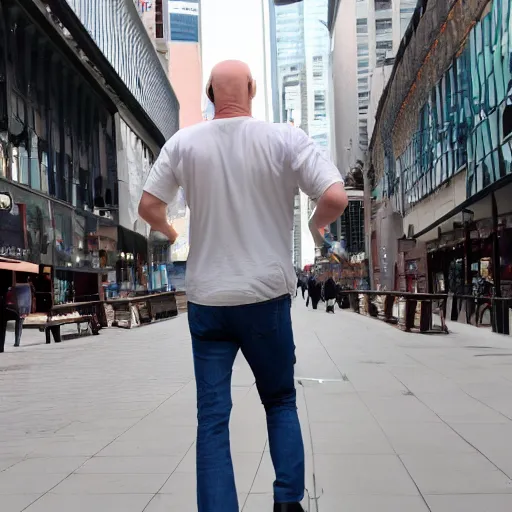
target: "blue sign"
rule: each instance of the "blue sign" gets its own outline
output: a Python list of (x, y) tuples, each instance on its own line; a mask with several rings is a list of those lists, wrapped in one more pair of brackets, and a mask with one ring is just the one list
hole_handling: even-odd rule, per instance
[(171, 41), (192, 42), (199, 42), (199, 5), (198, 0), (169, 0), (170, 34)]

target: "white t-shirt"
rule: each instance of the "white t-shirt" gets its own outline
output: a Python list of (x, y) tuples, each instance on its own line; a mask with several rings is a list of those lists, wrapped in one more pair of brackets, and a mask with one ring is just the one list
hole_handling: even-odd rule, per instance
[(311, 199), (317, 199), (334, 183), (343, 181), (338, 169), (328, 160), (302, 130), (283, 124), (271, 124), (247, 117), (208, 121), (179, 131), (166, 143), (152, 169), (143, 189), (166, 203), (171, 203), (182, 186), (190, 212), (190, 250), (187, 262), (186, 281), (187, 298), (190, 302), (208, 306), (233, 306), (262, 302), (295, 292), (296, 276), (292, 261), (292, 237), (294, 214), (294, 199), (299, 186)]

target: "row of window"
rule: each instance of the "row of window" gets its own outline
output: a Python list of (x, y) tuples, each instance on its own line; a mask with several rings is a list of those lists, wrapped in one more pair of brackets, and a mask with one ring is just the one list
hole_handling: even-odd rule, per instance
[[(509, 36), (509, 25), (511, 9), (509, 0), (495, 0), (491, 11), (471, 31), (464, 49), (431, 92), (428, 100), (421, 110), (418, 129), (406, 150), (397, 161), (398, 176), (402, 182), (405, 204), (401, 206), (405, 209), (432, 192), (464, 166), (467, 166), (467, 195), (471, 196), (508, 174), (512, 174), (512, 148), (510, 142), (512, 130), (512, 45)], [(390, 170), (388, 184), (396, 183), (394, 173)]]
[[(61, 57), (46, 37), (18, 9), (6, 7), (7, 49), (4, 45), (5, 37), (0, 32), (0, 55), (8, 54), (8, 66), (12, 71), (12, 89), (8, 91), (5, 81), (0, 83), (0, 109), (5, 115), (0, 116), (0, 176), (15, 181), (79, 207), (101, 207), (118, 205), (115, 133), (113, 116), (84, 80)], [(0, 58), (0, 75), (4, 76), (8, 68)]]

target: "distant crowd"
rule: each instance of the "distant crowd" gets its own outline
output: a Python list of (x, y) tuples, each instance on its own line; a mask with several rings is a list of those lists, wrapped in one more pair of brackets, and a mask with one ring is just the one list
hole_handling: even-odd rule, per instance
[(337, 303), (340, 309), (344, 309), (348, 307), (348, 298), (341, 292), (345, 289), (341, 284), (336, 282), (331, 273), (325, 273), (317, 276), (314, 272), (299, 272), (297, 275), (297, 294), (300, 289), (302, 293), (302, 297), (306, 302), (307, 308), (311, 304), (313, 310), (317, 310), (320, 302), (324, 302), (326, 306), (326, 312), (333, 314), (335, 311), (335, 306)]

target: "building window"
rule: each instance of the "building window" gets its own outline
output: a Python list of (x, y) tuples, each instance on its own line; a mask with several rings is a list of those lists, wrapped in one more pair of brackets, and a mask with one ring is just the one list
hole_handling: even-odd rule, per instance
[(367, 18), (359, 18), (361, 19), (357, 19), (356, 26), (356, 30), (358, 34), (366, 34), (368, 33), (368, 29)]
[(375, 11), (389, 10), (392, 8), (392, 4), (391, 0), (375, 0)]
[(386, 19), (377, 19), (376, 22), (376, 29), (377, 35), (390, 32), (392, 29), (392, 21), (391, 17)]
[(155, 0), (155, 32), (156, 38), (160, 39), (164, 39), (164, 30), (163, 15), (163, 11), (162, 0)]
[(368, 56), (369, 54), (369, 47), (368, 43), (358, 43), (357, 48), (357, 55), (360, 56)]
[(390, 50), (390, 52), (393, 48), (393, 42), (389, 40), (387, 41), (377, 41), (376, 44), (376, 49), (379, 50)]
[(369, 60), (367, 59), (361, 59), (359, 60), (358, 61), (358, 68), (368, 68), (369, 66)]

